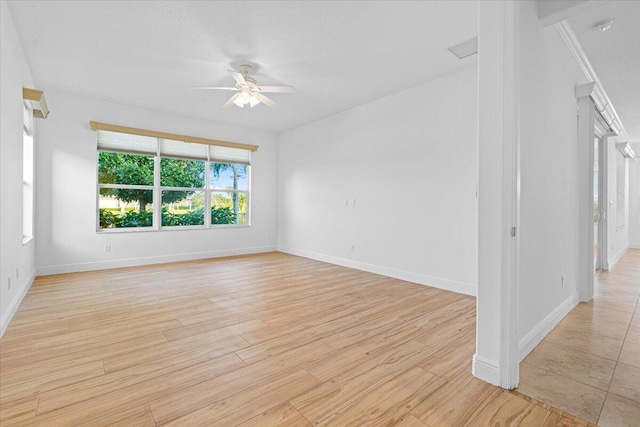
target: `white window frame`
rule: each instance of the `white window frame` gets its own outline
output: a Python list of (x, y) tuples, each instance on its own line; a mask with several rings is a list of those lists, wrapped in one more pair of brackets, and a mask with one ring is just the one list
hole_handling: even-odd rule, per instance
[[(242, 163), (219, 160), (212, 158), (209, 148), (207, 150), (207, 158), (197, 159), (195, 158), (191, 160), (204, 162), (205, 168), (204, 187), (193, 188), (189, 187), (177, 187), (161, 186), (160, 165), (161, 158), (178, 159), (174, 157), (160, 154), (160, 138), (156, 138), (156, 153), (138, 154), (122, 151), (97, 149), (96, 156), (96, 233), (117, 233), (140, 232), (193, 230), (231, 228), (243, 228), (251, 226), (251, 165)], [(113, 188), (149, 190), (153, 191), (153, 218), (151, 227), (100, 228), (100, 192), (101, 188)], [(154, 158), (154, 186), (144, 185), (109, 184), (99, 183), (99, 172), (98, 165), (99, 155), (101, 151), (125, 154), (143, 155)], [(162, 226), (162, 193), (164, 191), (185, 191), (202, 192), (204, 196), (204, 225), (174, 226)], [(211, 197), (215, 192), (238, 193), (246, 194), (247, 211), (245, 224), (211, 224)], [(247, 167), (247, 190), (237, 190), (212, 187), (210, 178), (211, 165), (214, 163), (243, 165)]]
[(33, 111), (29, 103), (24, 103), (23, 108), (23, 186), (22, 221), (23, 245), (28, 244), (34, 237), (34, 198), (35, 194), (34, 187), (34, 163), (35, 156)]

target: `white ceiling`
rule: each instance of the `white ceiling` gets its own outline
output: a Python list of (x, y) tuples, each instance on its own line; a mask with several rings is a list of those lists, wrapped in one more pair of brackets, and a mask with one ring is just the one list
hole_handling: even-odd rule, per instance
[[(640, 1), (611, 1), (601, 6), (596, 7), (569, 20), (587, 56), (591, 62), (623, 124), (630, 141), (640, 142)], [(591, 28), (593, 25), (605, 19), (613, 19), (613, 26), (605, 32), (599, 32)]]
[[(477, 2), (470, 1), (379, 2), (323, 1), (272, 2), (146, 1), (11, 1), (9, 5), (38, 88), (91, 96), (221, 122), (280, 132), (411, 87), (475, 64), (477, 55), (461, 61), (443, 49), (477, 34)], [(220, 108), (232, 93), (189, 90), (190, 85), (230, 86), (233, 82), (227, 71), (244, 63), (254, 65), (260, 85), (286, 84), (296, 86), (296, 94), (272, 94), (281, 107), (273, 110), (261, 104), (253, 109)]]

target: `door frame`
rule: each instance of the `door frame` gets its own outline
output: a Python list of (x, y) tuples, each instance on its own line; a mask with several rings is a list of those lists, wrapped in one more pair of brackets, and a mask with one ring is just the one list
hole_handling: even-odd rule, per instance
[(594, 126), (595, 137), (599, 139), (598, 150), (599, 186), (599, 206), (600, 221), (598, 225), (599, 240), (598, 257), (596, 268), (600, 270), (609, 270), (608, 259), (608, 207), (607, 209), (608, 199), (608, 138), (611, 134), (608, 130), (608, 128), (596, 110)]

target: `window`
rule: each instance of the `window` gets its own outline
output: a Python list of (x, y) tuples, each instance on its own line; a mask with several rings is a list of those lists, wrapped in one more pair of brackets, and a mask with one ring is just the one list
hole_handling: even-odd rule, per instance
[(33, 130), (33, 114), (31, 108), (25, 104), (23, 108), (23, 208), (22, 212), (23, 232), (23, 244), (25, 244), (33, 238), (33, 229), (34, 197), (33, 185), (34, 177), (34, 153)]
[(207, 228), (250, 225), (249, 216), (250, 194), (250, 150), (224, 147), (108, 131), (98, 129), (98, 230), (129, 229), (145, 230)]
[(248, 190), (248, 166), (243, 164), (225, 163), (218, 163), (214, 162), (210, 164), (210, 170), (211, 206), (216, 209), (216, 215), (227, 215), (234, 214), (236, 223), (242, 225), (247, 224)]
[(616, 231), (625, 228), (625, 192), (626, 180), (625, 159), (621, 153), (616, 150)]

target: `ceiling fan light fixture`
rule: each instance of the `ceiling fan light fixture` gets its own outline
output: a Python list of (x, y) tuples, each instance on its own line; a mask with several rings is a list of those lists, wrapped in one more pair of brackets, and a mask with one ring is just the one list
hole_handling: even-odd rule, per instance
[(252, 95), (249, 100), (250, 107), (252, 108), (260, 103), (260, 102), (256, 97)]
[(242, 96), (238, 96), (233, 102), (235, 105), (241, 108), (245, 107), (244, 106), (244, 99), (243, 101)]

